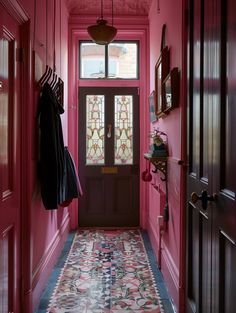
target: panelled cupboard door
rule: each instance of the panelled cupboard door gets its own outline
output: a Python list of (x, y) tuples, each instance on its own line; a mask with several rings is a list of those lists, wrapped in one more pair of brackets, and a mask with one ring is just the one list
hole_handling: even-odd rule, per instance
[(236, 74), (235, 70), (236, 24), (236, 2), (232, 0), (189, 0), (190, 11), (189, 44), (189, 107), (188, 126), (189, 152), (188, 191), (187, 226), (187, 313), (231, 313), (236, 312), (235, 296), (236, 284), (236, 205), (235, 201), (236, 183), (236, 147), (235, 142), (236, 126)]
[[(191, 14), (190, 63), (190, 68), (189, 131), (189, 163), (188, 186), (188, 199), (193, 191), (199, 196), (202, 190), (206, 190), (207, 194), (211, 194), (212, 184), (212, 180), (211, 159), (212, 153), (210, 149), (212, 142), (212, 108), (211, 95), (209, 79), (209, 66), (207, 65), (210, 61), (211, 48), (209, 44), (211, 34), (210, 25), (212, 16), (208, 5), (208, 1), (192, 0)], [(207, 208), (203, 209), (200, 201), (194, 204), (191, 200), (187, 207), (188, 223), (188, 246), (187, 273), (188, 277), (187, 300), (188, 312), (194, 313), (197, 312), (210, 312), (211, 273), (211, 224), (213, 208), (212, 203), (208, 203)], [(209, 19), (206, 21), (207, 13)]]
[(79, 170), (83, 192), (84, 193), (79, 202), (79, 226), (111, 227), (134, 226), (139, 226), (139, 100), (137, 88), (112, 88), (80, 87), (79, 93)]
[(213, 189), (217, 191), (218, 197), (215, 206), (215, 210), (212, 223), (212, 266), (213, 270), (212, 277), (212, 312), (227, 313), (231, 313), (236, 312), (235, 296), (236, 292), (236, 203), (235, 199), (236, 191), (236, 147), (235, 143), (236, 129), (236, 52), (236, 2), (233, 0), (227, 0), (223, 1), (217, 0), (215, 5), (216, 7), (215, 26), (217, 33), (214, 38), (215, 42), (220, 42), (220, 46), (216, 44), (214, 49), (217, 65), (214, 70), (219, 73), (216, 82), (216, 89), (214, 93), (213, 104), (213, 125), (218, 131), (216, 135), (217, 139), (213, 146), (213, 171), (214, 175), (213, 184)]
[(19, 73), (20, 65), (18, 61), (18, 56), (20, 39), (19, 26), (11, 16), (7, 14), (5, 10), (0, 4), (0, 313), (20, 312), (20, 237), (20, 163), (21, 157), (20, 134), (20, 77)]

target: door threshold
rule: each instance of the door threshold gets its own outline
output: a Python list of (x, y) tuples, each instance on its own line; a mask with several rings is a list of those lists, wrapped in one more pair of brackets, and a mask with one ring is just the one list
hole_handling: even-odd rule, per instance
[(141, 227), (139, 226), (120, 226), (122, 227), (116, 226), (90, 226), (84, 227), (86, 226), (78, 226), (78, 230), (83, 229), (96, 229), (100, 230), (98, 229), (111, 230), (116, 230), (123, 229), (121, 230), (132, 229), (141, 229)]

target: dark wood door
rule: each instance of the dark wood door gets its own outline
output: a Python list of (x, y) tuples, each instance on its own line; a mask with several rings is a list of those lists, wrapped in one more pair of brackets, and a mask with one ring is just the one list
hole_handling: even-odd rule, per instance
[(20, 38), (19, 26), (15, 20), (10, 16), (0, 4), (0, 312), (4, 313), (15, 312), (20, 312), (20, 230), (20, 176), (21, 154), (20, 99), (20, 65), (18, 61), (18, 57)]
[[(189, 0), (190, 13), (189, 42), (189, 115), (188, 119), (189, 157), (188, 188), (187, 229), (187, 312), (208, 313), (231, 313), (236, 312), (235, 296), (236, 284), (236, 205), (235, 201), (236, 183), (236, 147), (235, 143), (236, 125), (236, 64), (235, 60), (236, 36), (236, 2), (232, 0)], [(217, 193), (217, 198), (212, 196)]]
[(110, 227), (139, 226), (139, 100), (137, 88), (99, 88), (90, 87), (79, 89), (79, 171), (84, 194), (79, 203), (79, 226)]

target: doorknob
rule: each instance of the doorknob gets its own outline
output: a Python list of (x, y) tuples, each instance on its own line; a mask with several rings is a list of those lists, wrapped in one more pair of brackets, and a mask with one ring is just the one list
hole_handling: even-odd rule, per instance
[(206, 190), (203, 190), (201, 193), (201, 195), (199, 195), (195, 192), (192, 192), (191, 196), (191, 200), (194, 204), (199, 200), (203, 201), (202, 202), (202, 207), (205, 211), (207, 208), (208, 201), (215, 201), (217, 199), (217, 195), (215, 192), (213, 195), (209, 196)]
[(107, 138), (111, 138), (111, 133), (112, 125), (110, 124), (107, 125), (108, 129)]

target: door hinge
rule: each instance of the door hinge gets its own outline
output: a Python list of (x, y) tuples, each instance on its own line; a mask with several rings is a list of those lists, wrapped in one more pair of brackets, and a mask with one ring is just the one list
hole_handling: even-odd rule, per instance
[(18, 62), (22, 62), (20, 63), (24, 62), (24, 49), (22, 48), (18, 48), (17, 50), (16, 61)]

